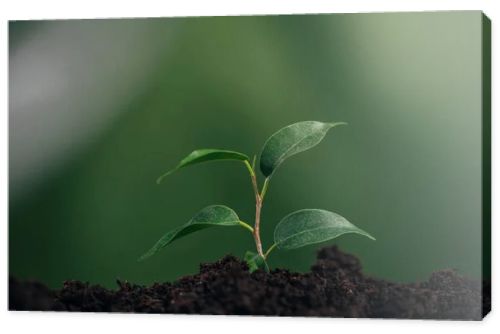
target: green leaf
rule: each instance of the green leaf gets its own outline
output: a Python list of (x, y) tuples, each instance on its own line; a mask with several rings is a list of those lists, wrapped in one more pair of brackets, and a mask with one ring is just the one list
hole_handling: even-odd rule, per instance
[(197, 214), (187, 223), (167, 233), (147, 252), (139, 258), (139, 261), (143, 261), (156, 253), (161, 249), (176, 240), (189, 234), (205, 228), (219, 226), (240, 226), (240, 219), (234, 211), (228, 207), (221, 205), (212, 205), (203, 209)]
[(275, 242), (280, 249), (293, 249), (330, 240), (347, 233), (355, 233), (363, 235), (373, 240), (376, 240), (371, 235), (353, 225), (343, 217), (335, 213), (324, 210), (316, 209), (304, 209), (292, 213), (283, 218), (275, 228), (274, 237)]
[(199, 149), (192, 152), (187, 156), (183, 159), (180, 162), (175, 168), (167, 172), (158, 178), (157, 181), (158, 184), (167, 176), (171, 174), (181, 168), (200, 163), (209, 161), (220, 160), (237, 160), (242, 161), (249, 160), (248, 156), (244, 154), (238, 152), (226, 150), (214, 149)]
[(259, 269), (261, 269), (267, 272), (269, 272), (269, 268), (264, 258), (258, 254), (250, 251), (247, 251), (245, 254), (244, 259), (247, 264), (249, 268), (250, 273), (251, 273)]
[(343, 122), (333, 123), (327, 123), (315, 121), (304, 121), (287, 126), (281, 129), (272, 135), (265, 143), (260, 156), (260, 168), (263, 174), (267, 177), (271, 176), (274, 172), (285, 159), (296, 154), (307, 150), (317, 145), (324, 137), (328, 131), (335, 126), (348, 124)]

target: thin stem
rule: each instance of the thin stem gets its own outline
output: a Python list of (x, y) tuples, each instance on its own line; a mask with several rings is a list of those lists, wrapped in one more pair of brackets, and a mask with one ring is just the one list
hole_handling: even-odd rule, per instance
[(274, 244), (266, 251), (264, 255), (264, 259), (268, 259), (267, 258), (274, 248), (276, 248), (277, 244), (276, 243), (272, 243)]
[(244, 162), (250, 174), (251, 179), (254, 192), (256, 205), (255, 216), (255, 222), (253, 230), (253, 233), (257, 251), (260, 256), (264, 257), (262, 246), (262, 243), (260, 237), (260, 220), (262, 204), (262, 200), (261, 196), (259, 192), (259, 187), (258, 187), (256, 175), (249, 161), (245, 160)]
[(247, 229), (248, 229), (253, 235), (254, 231), (253, 227), (252, 227), (248, 224), (242, 221), (239, 221), (239, 225)]
[(255, 176), (255, 174), (254, 170), (250, 164), (251, 163), (247, 160), (245, 160), (243, 161), (249, 172), (251, 177)]
[(261, 214), (262, 202), (260, 196), (257, 191), (256, 196), (256, 209), (255, 218), (254, 233), (254, 237), (256, 244), (257, 251), (260, 256), (264, 257), (262, 246), (262, 243), (260, 237), (260, 218)]
[(248, 160), (245, 160), (244, 162), (250, 174), (250, 175), (252, 182), (253, 189), (255, 194), (258, 195), (259, 193), (256, 176), (255, 173)]
[(269, 180), (271, 179), (267, 178), (264, 181), (263, 187), (260, 195), (262, 202), (263, 200), (265, 195), (267, 191), (269, 184)]
[[(260, 220), (263, 201), (264, 196), (267, 191), (269, 182), (269, 178), (266, 178), (263, 185), (262, 191), (260, 193), (259, 189), (256, 176), (254, 169), (248, 160), (243, 161), (249, 172), (251, 179), (255, 197), (256, 208), (255, 213), (255, 223), (253, 229), (253, 233), (257, 251), (261, 257), (265, 258), (262, 246), (260, 235)], [(253, 164), (255, 164), (255, 158)]]

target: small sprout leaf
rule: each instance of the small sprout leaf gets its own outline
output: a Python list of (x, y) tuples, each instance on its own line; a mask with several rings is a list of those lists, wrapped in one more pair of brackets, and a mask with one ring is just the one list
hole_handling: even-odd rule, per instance
[(240, 226), (240, 219), (234, 211), (228, 207), (221, 205), (212, 205), (203, 209), (197, 214), (187, 223), (167, 233), (147, 252), (139, 258), (139, 261), (143, 261), (156, 253), (161, 249), (176, 240), (189, 234), (205, 228), (219, 226)]
[(274, 237), (275, 242), (278, 248), (283, 249), (296, 249), (307, 245), (314, 244), (330, 240), (347, 233), (355, 233), (363, 235), (373, 240), (376, 240), (371, 235), (353, 225), (343, 217), (335, 213), (324, 210), (316, 209), (304, 209), (292, 213), (283, 218), (275, 228)]
[(315, 121), (304, 121), (289, 125), (281, 129), (272, 135), (265, 143), (260, 156), (260, 168), (263, 174), (267, 177), (271, 176), (274, 172), (281, 164), (287, 158), (296, 154), (310, 149), (320, 143), (328, 131), (332, 128), (339, 125), (347, 124), (343, 122), (333, 123), (327, 123)]
[(250, 251), (247, 251), (245, 254), (244, 259), (247, 264), (249, 268), (250, 273), (251, 273), (259, 269), (261, 269), (267, 272), (269, 272), (269, 268), (264, 258), (258, 254)]
[(167, 172), (158, 178), (157, 181), (158, 184), (167, 176), (171, 174), (181, 168), (200, 163), (205, 162), (217, 160), (231, 160), (248, 161), (249, 159), (247, 155), (238, 152), (226, 150), (214, 149), (199, 149), (190, 153), (190, 154), (180, 161), (178, 165), (173, 169)]

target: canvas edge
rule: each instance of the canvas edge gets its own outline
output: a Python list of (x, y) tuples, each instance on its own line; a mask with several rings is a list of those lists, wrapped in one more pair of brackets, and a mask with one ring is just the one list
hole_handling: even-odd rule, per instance
[(481, 94), (482, 124), (482, 225), (482, 231), (481, 236), (482, 240), (482, 262), (481, 266), (482, 280), (482, 319), (491, 312), (491, 21), (485, 13), (481, 11), (481, 78), (482, 90)]

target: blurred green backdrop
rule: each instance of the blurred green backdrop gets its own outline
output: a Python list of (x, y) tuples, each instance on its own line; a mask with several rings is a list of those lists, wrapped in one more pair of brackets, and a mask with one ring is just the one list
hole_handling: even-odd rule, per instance
[[(243, 165), (235, 162), (210, 163), (181, 170), (157, 187), (154, 179), (193, 149), (207, 147), (232, 149), (251, 154), (258, 153), (266, 138), (284, 125), (303, 120), (346, 121), (350, 126), (333, 129), (319, 147), (288, 160), (273, 177), (263, 211), (263, 243), (270, 245), (275, 224), (286, 214), (302, 208), (321, 208), (337, 212), (378, 238), (376, 242), (349, 234), (332, 242), (360, 257), (367, 273), (392, 280), (409, 281), (424, 279), (434, 270), (453, 267), (472, 277), (480, 278), (481, 186), (481, 12), (440, 12), (432, 13), (410, 13), (146, 19), (13, 22), (9, 24), (10, 145), (9, 272), (18, 277), (39, 279), (56, 288), (64, 279), (80, 279), (112, 287), (116, 278), (147, 284), (197, 272), (200, 262), (214, 261), (228, 253), (240, 256), (255, 245), (244, 229), (210, 229), (180, 240), (143, 264), (135, 260), (165, 232), (181, 224), (206, 205), (223, 203), (235, 209), (244, 220), (252, 221), (254, 205), (250, 181)], [(269, 264), (301, 271), (308, 270), (320, 245), (273, 254)]]

